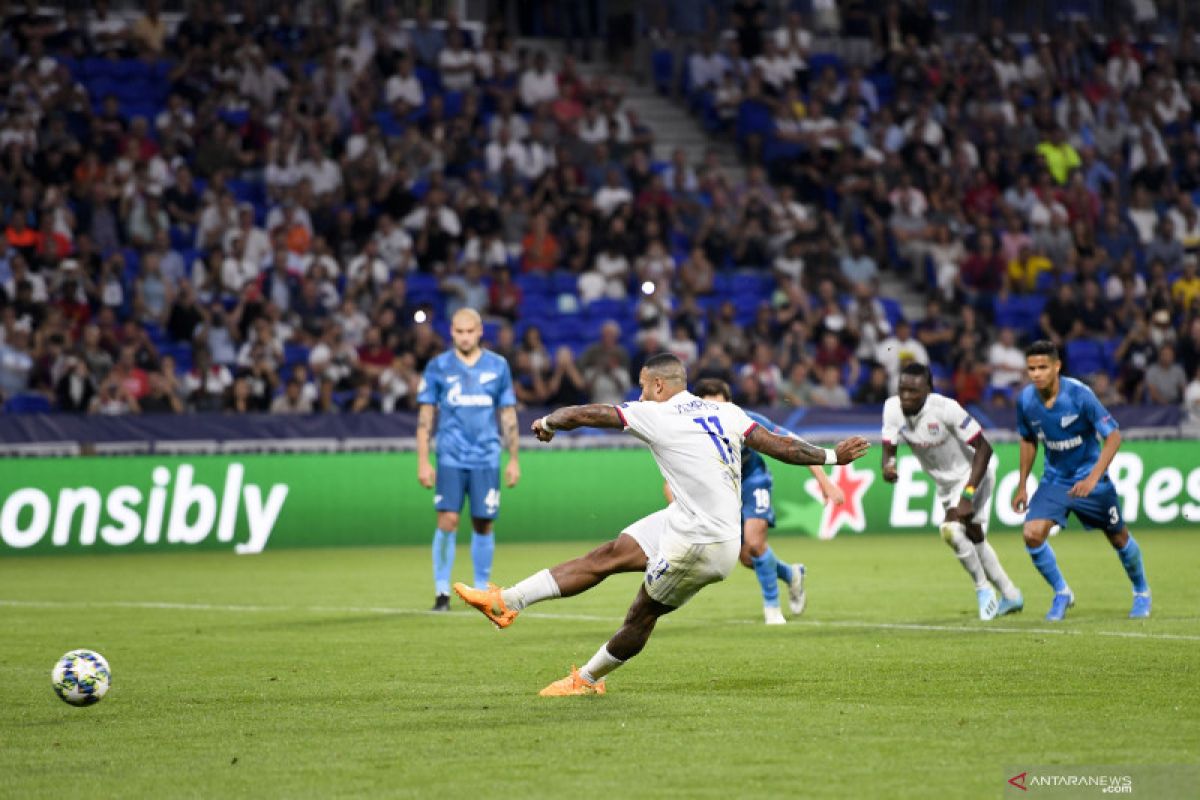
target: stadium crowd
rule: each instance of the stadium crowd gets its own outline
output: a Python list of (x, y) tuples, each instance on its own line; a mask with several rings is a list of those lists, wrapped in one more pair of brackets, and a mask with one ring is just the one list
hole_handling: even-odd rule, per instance
[[(662, 163), (653, 159), (654, 134), (623, 101), (622, 78), (582, 76), (573, 58), (523, 48), (498, 21), (481, 28), (389, 11), (301, 17), (287, 3), (226, 15), (221, 5), (196, 2), (177, 24), (167, 24), (154, 1), (132, 17), (112, 15), (102, 1), (89, 11), (44, 16), (32, 2), (6, 16), (0, 40), (0, 209), (0, 390), (7, 412), (56, 410), (109, 414), (198, 411), (301, 413), (411, 408), (425, 363), (445, 347), (446, 320), (462, 305), (482, 310), (490, 347), (509, 358), (521, 404), (619, 401), (635, 390), (639, 364), (664, 348), (682, 357), (693, 376), (725, 378), (743, 405), (882, 403), (907, 358), (929, 362), (941, 388), (964, 403), (1009, 403), (1024, 379), (1021, 345), (1035, 337), (1060, 343), (1071, 373), (1088, 379), (1104, 403), (1187, 404), (1200, 419), (1200, 141), (1200, 47), (1191, 28), (1165, 41), (1124, 30), (1103, 38), (1079, 22), (1048, 34), (1010, 35), (998, 19), (984, 35), (943, 39), (926, 3), (890, 3), (877, 19), (863, 2), (819, 3), (816, 15), (770, 13), (761, 0), (730, 3), (653, 3), (646, 19), (684, 42), (654, 53), (654, 77), (667, 92), (679, 90), (709, 129), (735, 138), (749, 160), (745, 180), (733, 181), (714, 151), (692, 164), (681, 150)], [(878, 288), (887, 270), (927, 296), (923, 316), (909, 320)], [(814, 47), (835, 42), (840, 56)]]

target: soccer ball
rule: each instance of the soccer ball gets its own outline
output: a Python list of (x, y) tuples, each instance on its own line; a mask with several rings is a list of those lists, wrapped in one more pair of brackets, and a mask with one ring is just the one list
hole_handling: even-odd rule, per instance
[(97, 703), (104, 697), (111, 685), (111, 673), (108, 663), (99, 653), (84, 649), (77, 649), (64, 654), (56, 663), (52, 671), (52, 683), (55, 693), (65, 702), (74, 706), (85, 706)]

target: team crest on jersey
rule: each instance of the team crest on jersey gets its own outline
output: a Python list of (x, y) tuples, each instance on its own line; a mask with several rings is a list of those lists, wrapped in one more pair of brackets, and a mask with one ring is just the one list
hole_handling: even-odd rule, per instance
[(479, 378), (480, 385), (485, 384), (497, 378), (499, 376), (493, 372), (482, 372)]
[(935, 421), (927, 422), (927, 426), (928, 432), (932, 435), (936, 435), (940, 433), (940, 423)]
[(1069, 426), (1078, 418), (1078, 414), (1072, 414), (1068, 415), (1064, 415), (1061, 419), (1061, 425), (1064, 429)]

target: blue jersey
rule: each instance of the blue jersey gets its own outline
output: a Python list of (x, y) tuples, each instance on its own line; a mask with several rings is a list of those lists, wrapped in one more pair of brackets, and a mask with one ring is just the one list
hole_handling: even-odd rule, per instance
[(503, 357), (486, 350), (472, 367), (459, 358), (453, 349), (436, 356), (427, 366), (419, 389), (418, 403), (435, 405), (438, 411), (437, 432), (437, 454), (439, 466), (473, 469), (498, 466), (501, 444), (496, 417), (497, 408), (516, 405), (509, 365)]
[[(773, 485), (773, 479), (765, 460), (761, 454), (750, 448), (743, 445), (742, 454), (742, 477), (743, 485), (756, 486), (769, 486)], [(769, 432), (784, 436), (792, 436), (791, 432), (760, 414), (747, 410), (747, 415), (755, 422)]]
[(1023, 439), (1040, 441), (1044, 448), (1043, 482), (1054, 485), (1071, 486), (1087, 477), (1097, 462), (1101, 451), (1100, 437), (1106, 437), (1118, 428), (1116, 421), (1098, 400), (1090, 388), (1075, 379), (1064, 377), (1060, 379), (1059, 394), (1051, 408), (1046, 408), (1034, 385), (1027, 385), (1020, 394), (1017, 405), (1018, 431)]

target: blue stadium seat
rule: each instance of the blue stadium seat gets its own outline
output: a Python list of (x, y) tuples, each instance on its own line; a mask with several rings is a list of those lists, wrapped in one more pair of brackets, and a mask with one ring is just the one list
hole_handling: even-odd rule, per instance
[(48, 413), (52, 411), (52, 406), (50, 402), (44, 395), (28, 393), (15, 395), (6, 401), (3, 408), (3, 413), (14, 414)]
[(774, 123), (770, 107), (760, 101), (746, 100), (739, 105), (737, 113), (736, 128), (736, 134), (739, 141), (750, 135), (756, 135), (765, 136), (773, 131)]
[(1088, 338), (1081, 338), (1068, 341), (1066, 347), (1066, 354), (1067, 367), (1072, 375), (1080, 377), (1108, 371), (1108, 367), (1104, 356), (1104, 350), (1101, 342)]
[(1121, 337), (1113, 337), (1102, 342), (1103, 357), (1105, 362), (1108, 366), (1110, 376), (1115, 376), (1119, 370), (1119, 363), (1116, 357), (1116, 353), (1123, 341)]
[(844, 63), (840, 57), (833, 53), (811, 53), (808, 59), (808, 65), (810, 70), (810, 74), (815, 78), (819, 76), (826, 68), (831, 67), (835, 70), (839, 77), (843, 77), (846, 72)]
[(304, 345), (292, 344), (288, 344), (284, 346), (284, 366), (290, 368), (298, 364), (307, 364), (309, 359), (310, 349)]
[(661, 94), (671, 94), (674, 71), (674, 59), (672, 51), (664, 49), (653, 51), (651, 58), (653, 79), (656, 87)]

